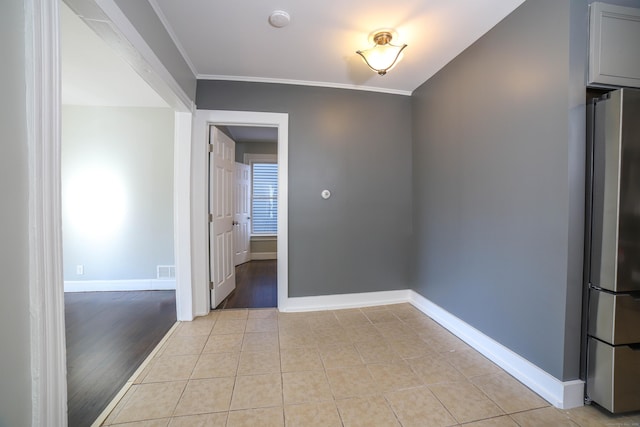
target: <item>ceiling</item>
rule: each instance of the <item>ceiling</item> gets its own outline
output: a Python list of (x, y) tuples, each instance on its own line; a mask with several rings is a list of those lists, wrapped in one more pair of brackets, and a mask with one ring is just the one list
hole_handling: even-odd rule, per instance
[[(523, 0), (397, 0), (392, 3), (379, 0), (320, 1), (280, 0), (148, 0), (198, 79), (220, 79), (301, 84), (369, 90), (409, 95), (414, 90), (521, 4)], [(167, 107), (166, 103), (133, 69), (61, 1), (62, 101), (67, 105)], [(408, 44), (401, 62), (385, 76), (380, 76), (369, 69), (354, 51), (369, 47), (368, 38), (371, 32), (381, 28), (393, 28), (397, 34), (397, 42)], [(268, 18), (273, 10), (286, 10), (291, 16), (291, 23), (282, 29), (269, 25)], [(249, 135), (247, 140), (259, 138)]]
[[(371, 0), (325, 1), (277, 0), (149, 0), (198, 79), (221, 79), (293, 83), (372, 90), (408, 95), (520, 5), (525, 0), (397, 0), (393, 1)], [(369, 47), (368, 37), (373, 30), (392, 27), (397, 33), (397, 42), (408, 44), (401, 62), (385, 76), (379, 76), (369, 69), (354, 51)], [(272, 27), (267, 20), (273, 10), (286, 10), (291, 16), (291, 23), (283, 28)]]

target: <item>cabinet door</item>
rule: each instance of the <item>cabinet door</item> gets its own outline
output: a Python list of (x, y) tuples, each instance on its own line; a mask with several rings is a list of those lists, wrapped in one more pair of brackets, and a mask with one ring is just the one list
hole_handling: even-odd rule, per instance
[(640, 87), (640, 49), (638, 49), (638, 40), (640, 40), (640, 9), (612, 5), (598, 2), (593, 2), (590, 7), (589, 64), (589, 86), (617, 86)]

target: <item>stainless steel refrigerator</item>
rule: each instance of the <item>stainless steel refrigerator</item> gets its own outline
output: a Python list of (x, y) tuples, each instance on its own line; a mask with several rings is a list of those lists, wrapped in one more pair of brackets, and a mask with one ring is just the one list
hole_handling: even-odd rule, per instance
[(587, 398), (614, 413), (640, 410), (640, 90), (620, 89), (608, 93), (593, 102), (591, 117), (590, 160), (588, 190), (587, 239), (587, 311), (586, 392)]

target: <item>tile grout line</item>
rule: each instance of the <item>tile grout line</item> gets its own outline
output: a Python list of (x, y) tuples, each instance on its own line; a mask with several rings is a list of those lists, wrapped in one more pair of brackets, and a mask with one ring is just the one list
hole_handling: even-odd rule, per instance
[(194, 372), (202, 354), (204, 354), (204, 349), (215, 324), (217, 321), (217, 316), (213, 321), (211, 328), (211, 330), (207, 336), (207, 340), (205, 340), (205, 343), (199, 353), (194, 366), (191, 370), (191, 372), (189, 376), (186, 380), (185, 386), (182, 391), (176, 402), (176, 404), (172, 411), (171, 415), (169, 418), (171, 421), (176, 415), (175, 413), (185, 392), (188, 387), (190, 382), (192, 379), (193, 372)]
[(285, 404), (284, 387), (284, 374), (282, 366), (282, 349), (280, 345), (280, 327), (279, 320), (276, 313), (276, 332), (277, 340), (278, 346), (277, 344), (279, 358), (280, 372), (281, 392), (282, 404), (282, 408), (283, 424), (286, 425), (287, 421), (285, 408), (286, 402)]
[(179, 326), (181, 322), (178, 321), (173, 325), (161, 340), (133, 374), (113, 399), (90, 426), (93, 427), (101, 427), (108, 417), (132, 386), (135, 380), (149, 364), (162, 347)]
[[(238, 359), (238, 363), (236, 369), (233, 384), (230, 395), (229, 402), (229, 406), (227, 411), (227, 418), (224, 425), (228, 425), (230, 416), (231, 416), (233, 399), (235, 393), (238, 380), (239, 373), (241, 360), (242, 358), (242, 354), (245, 342), (246, 334), (246, 323), (242, 335), (242, 341), (240, 344)], [(248, 323), (248, 316), (247, 321)]]

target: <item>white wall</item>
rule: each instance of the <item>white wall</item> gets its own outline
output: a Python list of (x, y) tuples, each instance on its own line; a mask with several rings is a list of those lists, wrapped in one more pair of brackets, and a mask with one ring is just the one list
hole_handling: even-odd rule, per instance
[(3, 69), (0, 81), (0, 92), (3, 98), (0, 108), (0, 133), (2, 137), (2, 154), (0, 158), (0, 199), (2, 203), (0, 210), (0, 268), (2, 275), (0, 286), (0, 340), (2, 348), (0, 352), (0, 426), (28, 426), (31, 422), (30, 318), (29, 312), (28, 189), (27, 127), (25, 113), (25, 76), (24, 3), (17, 0), (3, 0), (0, 4), (0, 34)]
[[(173, 158), (174, 112), (167, 108), (152, 108), (64, 106), (62, 112), (62, 168), (64, 272), (65, 281), (107, 280), (111, 281), (155, 279), (157, 265), (174, 265), (173, 238)], [(77, 265), (83, 265), (84, 274), (77, 275)]]

